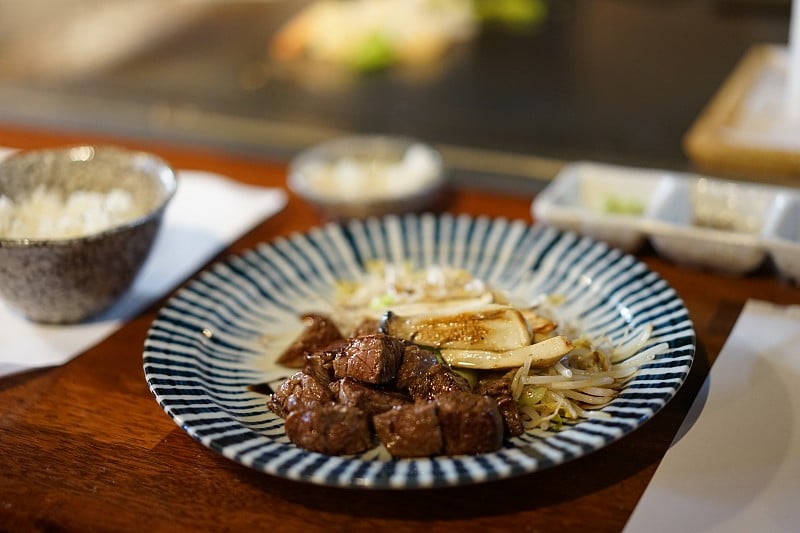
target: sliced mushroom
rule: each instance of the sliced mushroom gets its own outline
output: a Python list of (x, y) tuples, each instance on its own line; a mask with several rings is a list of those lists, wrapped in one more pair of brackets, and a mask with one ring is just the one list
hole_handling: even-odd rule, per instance
[(544, 341), (519, 348), (502, 352), (470, 349), (441, 349), (441, 356), (447, 363), (454, 367), (487, 370), (494, 370), (516, 368), (524, 365), (527, 358), (532, 357), (530, 368), (544, 368), (554, 364), (573, 349), (573, 344), (564, 336), (555, 336)]
[(531, 344), (531, 335), (524, 317), (517, 309), (504, 305), (490, 304), (478, 308), (456, 309), (411, 315), (401, 315), (390, 311), (385, 314), (381, 326), (382, 332), (416, 344), (435, 347), (468, 350), (482, 350), (503, 352)]
[(520, 311), (527, 322), (531, 330), (534, 335), (548, 335), (557, 327), (557, 323), (550, 319), (542, 316), (533, 309), (522, 309)]

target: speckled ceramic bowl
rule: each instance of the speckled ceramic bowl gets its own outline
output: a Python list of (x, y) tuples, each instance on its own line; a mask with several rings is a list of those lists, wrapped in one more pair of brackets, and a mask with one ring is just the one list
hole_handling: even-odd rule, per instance
[(129, 288), (148, 255), (161, 223), (166, 206), (174, 194), (177, 185), (174, 171), (166, 162), (150, 154), (103, 146), (76, 146), (62, 149), (29, 150), (17, 153), (0, 162), (0, 195), (20, 205), (39, 186), (68, 196), (75, 191), (94, 191), (105, 194), (114, 189), (121, 189), (128, 192), (139, 215), (127, 221), (95, 233), (68, 238), (11, 238), (0, 232), (0, 295), (9, 306), (33, 321), (51, 323), (71, 323), (85, 320), (108, 308)]

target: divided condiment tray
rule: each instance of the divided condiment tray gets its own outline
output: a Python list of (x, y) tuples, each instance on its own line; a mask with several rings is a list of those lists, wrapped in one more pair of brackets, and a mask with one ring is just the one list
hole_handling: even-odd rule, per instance
[(633, 252), (641, 248), (648, 239), (658, 254), (677, 263), (741, 276), (758, 268), (769, 255), (782, 275), (800, 282), (800, 191), (776, 186), (746, 183), (679, 172), (618, 166), (588, 162), (567, 164), (556, 177), (536, 198), (532, 206), (533, 219), (559, 228), (578, 232), (606, 242), (626, 252)]

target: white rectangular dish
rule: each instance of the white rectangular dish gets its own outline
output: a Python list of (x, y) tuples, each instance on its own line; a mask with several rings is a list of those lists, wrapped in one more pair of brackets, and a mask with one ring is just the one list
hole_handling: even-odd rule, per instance
[(566, 165), (550, 185), (537, 195), (532, 208), (535, 219), (560, 228), (581, 233), (606, 242), (627, 252), (635, 251), (644, 243), (653, 212), (657, 210), (669, 189), (668, 173), (656, 170), (630, 168), (587, 162), (580, 162)]
[(685, 173), (617, 166), (588, 162), (577, 162), (566, 166), (533, 202), (532, 213), (535, 220), (563, 229), (585, 234), (628, 252), (638, 251), (648, 239), (657, 253), (676, 263), (736, 275), (743, 275), (758, 268), (769, 255), (782, 275), (800, 281), (800, 191), (789, 188), (739, 182)]
[(800, 194), (784, 195), (777, 202), (775, 215), (770, 221), (764, 235), (765, 246), (775, 263), (779, 271), (788, 278), (800, 283)]

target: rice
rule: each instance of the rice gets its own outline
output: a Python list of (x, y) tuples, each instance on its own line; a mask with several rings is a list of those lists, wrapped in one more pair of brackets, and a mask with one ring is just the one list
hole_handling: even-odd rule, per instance
[(317, 162), (309, 164), (305, 171), (310, 186), (316, 194), (334, 200), (362, 201), (369, 200), (384, 200), (404, 196), (425, 188), (435, 179), (439, 171), (436, 160), (423, 146), (414, 144), (410, 147), (399, 161), (390, 160), (352, 157), (344, 157), (331, 162)]
[(66, 196), (40, 185), (27, 197), (15, 203), (9, 197), (0, 195), (0, 238), (13, 239), (66, 239), (98, 233), (110, 228), (133, 220), (145, 214), (141, 208), (137, 208), (130, 193), (121, 189), (113, 189), (105, 193), (81, 190), (75, 191)]

